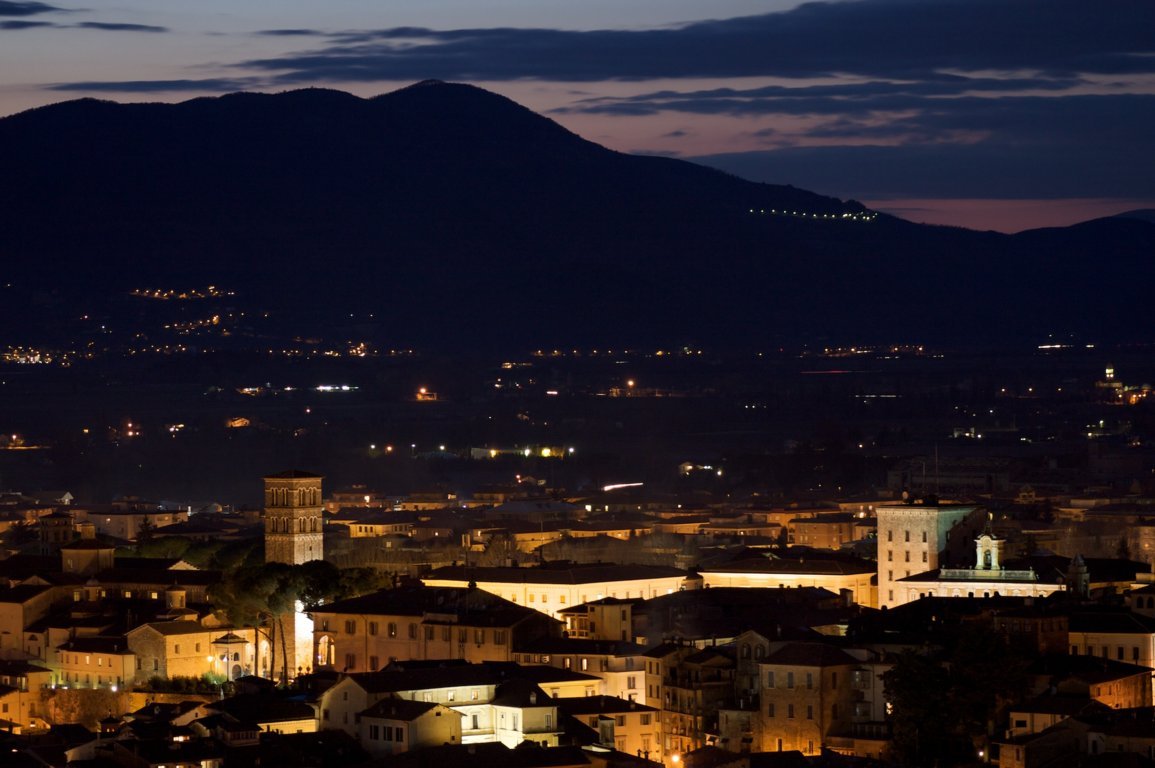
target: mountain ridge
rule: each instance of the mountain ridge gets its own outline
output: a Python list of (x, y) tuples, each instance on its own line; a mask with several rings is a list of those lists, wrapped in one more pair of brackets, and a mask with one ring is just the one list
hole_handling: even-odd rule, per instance
[[(1094, 270), (1106, 255), (1133, 270), (1151, 270), (1141, 254), (1155, 243), (1155, 225), (1120, 219), (1091, 229), (1011, 236), (918, 225), (866, 211), (861, 205), (782, 185), (759, 184), (682, 160), (619, 153), (597, 145), (510, 100), (470, 85), (424, 82), (367, 99), (326, 89), (200, 98), (174, 104), (126, 104), (82, 98), (0, 119), (0, 144), (22, 149), (0, 156), (0, 207), (10, 215), (0, 237), (0, 256), (12, 267), (10, 277), (33, 290), (116, 295), (144, 284), (228, 284), (261, 301), (288, 326), (337, 329), (340, 315), (373, 313), (379, 339), (441, 350), (492, 344), (537, 346), (695, 341), (745, 347), (838, 337), (924, 340), (1028, 338), (1053, 330), (1095, 334), (1135, 324), (1139, 315), (1108, 305), (1103, 316), (1073, 320), (1062, 304), (1076, 301), (1088, 285), (1129, 305), (1138, 299), (1134, 282)], [(1063, 265), (1063, 283), (1048, 284), (1047, 265)], [(960, 327), (956, 302), (975, 318), (974, 328)]]

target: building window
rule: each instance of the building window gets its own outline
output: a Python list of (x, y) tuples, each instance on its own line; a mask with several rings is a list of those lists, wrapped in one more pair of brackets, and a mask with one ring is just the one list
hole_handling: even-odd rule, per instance
[(926, 531), (921, 532), (921, 539), (922, 543), (927, 543), (928, 541), (928, 535)]
[(408, 626), (408, 637), (412, 640), (416, 640), (418, 636), (418, 625), (415, 623), (410, 623)]
[(651, 725), (652, 717), (650, 713), (643, 713), (640, 717), (640, 725), (645, 726)]
[(390, 638), (397, 638), (397, 626), (396, 622), (389, 622), (387, 626), (388, 636)]
[(369, 621), (368, 624), (368, 634), (371, 636), (376, 636), (378, 633), (378, 623), (375, 621)]
[(506, 642), (506, 630), (494, 630), (494, 643), (500, 645), (504, 645)]
[(806, 716), (808, 720), (813, 720), (813, 705), (807, 705), (807, 714)]
[(775, 718), (775, 703), (770, 701), (767, 705), (767, 717), (771, 718)]
[(356, 668), (356, 654), (345, 654), (345, 670)]
[(380, 740), (380, 726), (376, 725), (370, 725), (369, 731), (369, 735), (371, 740)]
[(376, 671), (379, 666), (379, 658), (372, 654), (369, 658), (369, 671)]
[(428, 642), (434, 639), (434, 634), (435, 634), (433, 626), (425, 626), (425, 638)]
[(810, 672), (806, 672), (806, 689), (813, 689), (813, 674)]
[(345, 620), (345, 633), (350, 634), (355, 634), (356, 630), (356, 625), (355, 620)]
[(787, 673), (787, 688), (792, 689), (795, 687), (794, 672), (789, 670)]
[(794, 718), (794, 704), (790, 703), (792, 704), (788, 704), (787, 714), (787, 718), (792, 719)]
[(922, 562), (927, 564), (928, 560), (928, 553), (924, 551), (922, 554)]
[(904, 531), (904, 541), (909, 543), (910, 539), (910, 532), (911, 531), (908, 530)]
[(456, 690), (448, 690), (447, 693), (447, 701), (453, 702), (456, 698)]

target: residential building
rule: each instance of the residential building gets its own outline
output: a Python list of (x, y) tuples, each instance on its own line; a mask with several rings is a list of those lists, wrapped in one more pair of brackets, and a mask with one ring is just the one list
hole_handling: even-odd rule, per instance
[(458, 713), (443, 704), (431, 702), (408, 700), (391, 696), (380, 700), (360, 713), (358, 738), (362, 748), (371, 756), (375, 758), (399, 754), (408, 751), (446, 744), (459, 744), (462, 740), (462, 718)]
[(539, 638), (560, 636), (560, 622), (481, 590), (467, 588), (410, 586), (386, 590), (321, 606), (312, 611), (314, 630), (314, 658), (317, 668), (331, 668), (346, 672), (377, 671), (394, 660), (464, 659), (470, 661), (508, 661), (513, 659), (513, 648)]
[(558, 707), (561, 712), (590, 727), (598, 736), (598, 744), (624, 753), (638, 755), (648, 759), (656, 759), (660, 742), (661, 711), (637, 702), (607, 695), (576, 698), (558, 699)]

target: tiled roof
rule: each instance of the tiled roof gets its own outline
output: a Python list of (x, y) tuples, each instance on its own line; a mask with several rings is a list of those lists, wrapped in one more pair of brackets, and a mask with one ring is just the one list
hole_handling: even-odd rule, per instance
[(700, 568), (701, 573), (775, 573), (792, 574), (848, 575), (874, 573), (877, 568), (876, 564), (865, 562), (854, 562), (845, 560), (816, 558), (812, 559), (772, 559), (759, 557), (727, 564)]
[(569, 698), (559, 698), (557, 702), (559, 709), (568, 715), (615, 714), (620, 714), (632, 712), (656, 712), (656, 709), (639, 703), (612, 696), (598, 695), (592, 696)]
[(1069, 632), (1089, 632), (1115, 634), (1131, 633), (1138, 634), (1155, 634), (1155, 619), (1128, 612), (1092, 612), (1072, 614), (1069, 619)]
[(497, 706), (516, 707), (521, 708), (554, 706), (556, 702), (549, 696), (536, 684), (524, 679), (513, 679), (498, 686), (493, 699), (491, 703)]
[(191, 634), (211, 631), (196, 621), (178, 620), (178, 621), (156, 622), (145, 624), (140, 628), (132, 630), (134, 632), (146, 626), (165, 636)]
[(640, 645), (624, 641), (613, 641), (566, 637), (564, 638), (541, 638), (529, 641), (514, 648), (514, 652), (541, 654), (553, 654), (562, 655), (566, 654), (605, 655), (624, 656), (641, 654), (645, 649)]
[(33, 598), (52, 590), (52, 587), (35, 585), (22, 585), (4, 589), (0, 589), (0, 603), (14, 603), (21, 604), (27, 602)]
[(483, 590), (455, 587), (431, 587), (418, 586), (382, 590), (367, 595), (334, 602), (312, 609), (314, 615), (347, 614), (420, 617), (429, 614), (443, 614), (456, 617), (455, 623), (467, 626), (511, 627), (530, 617), (541, 616), (538, 612), (511, 602)]
[(448, 566), (436, 569), (424, 577), (433, 580), (446, 580), (527, 584), (568, 584), (572, 585), (618, 581), (636, 581), (660, 578), (683, 577), (687, 575), (684, 570), (671, 567), (661, 566), (602, 564), (592, 564), (562, 568), (548, 567), (521, 568), (515, 567), (476, 567)]
[(592, 683), (599, 680), (596, 676), (539, 665), (524, 666), (507, 662), (486, 663), (414, 669), (384, 670), (376, 672), (356, 673), (349, 676), (358, 686), (371, 693), (384, 693), (454, 687), (494, 685), (514, 679), (524, 679), (539, 685), (554, 683), (588, 681)]
[(132, 655), (133, 653), (128, 647), (127, 640), (123, 637), (97, 637), (77, 637), (59, 646), (57, 650), (85, 653), (94, 653), (124, 655)]
[(240, 694), (206, 705), (206, 708), (224, 712), (238, 720), (259, 723), (279, 722), (314, 718), (316, 713), (313, 707), (304, 702), (267, 694)]
[(832, 646), (820, 643), (790, 643), (771, 653), (764, 659), (762, 663), (779, 665), (820, 667), (859, 664), (858, 660), (841, 650)]
[(412, 721), (441, 705), (431, 702), (420, 702), (393, 697), (389, 697), (379, 701), (359, 714), (363, 718), (378, 718), (401, 721)]
[(165, 587), (173, 585), (208, 586), (222, 581), (220, 571), (153, 568), (132, 568), (114, 567), (97, 573), (96, 578), (102, 584), (145, 584)]

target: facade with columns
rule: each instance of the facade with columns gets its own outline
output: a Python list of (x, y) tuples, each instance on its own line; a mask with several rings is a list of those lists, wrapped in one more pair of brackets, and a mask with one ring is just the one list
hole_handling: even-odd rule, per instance
[(1004, 541), (987, 532), (975, 539), (975, 565), (970, 568), (945, 568), (899, 580), (894, 586), (899, 599), (898, 604), (914, 601), (922, 597), (988, 597), (997, 595), (1007, 597), (1042, 597), (1067, 588), (1063, 582), (1043, 582), (1033, 569), (1006, 569), (1002, 557)]

